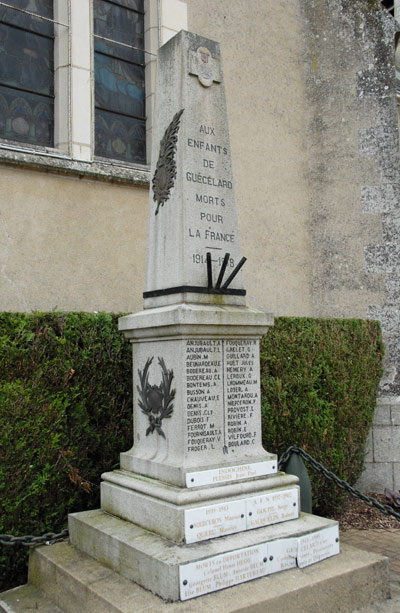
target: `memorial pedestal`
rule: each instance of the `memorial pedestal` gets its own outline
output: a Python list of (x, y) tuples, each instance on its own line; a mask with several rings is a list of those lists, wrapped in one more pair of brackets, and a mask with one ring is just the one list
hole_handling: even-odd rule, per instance
[[(210, 475), (210, 485), (218, 483), (210, 473), (202, 472), (219, 468), (263, 463), (261, 471), (254, 467), (259, 476), (277, 472), (276, 455), (267, 453), (262, 447), (261, 430), (259, 370), (259, 340), (273, 322), (272, 316), (244, 307), (182, 304), (147, 310), (120, 319), (120, 328), (132, 344), (134, 368), (133, 377), (134, 405), (134, 446), (130, 451), (121, 454), (121, 468), (183, 487), (197, 486), (195, 480)], [(188, 479), (187, 474), (196, 473)]]
[(134, 365), (134, 406), (141, 408), (134, 413), (135, 444), (131, 450), (121, 454), (121, 470), (102, 475), (101, 511), (73, 514), (69, 519), (71, 544), (166, 600), (185, 600), (256, 578), (298, 566), (305, 566), (340, 552), (337, 522), (300, 513), (298, 478), (277, 471), (277, 458), (262, 448), (259, 377), (259, 340), (272, 323), (272, 317), (246, 307), (180, 304), (148, 310), (120, 319), (120, 327), (132, 344)]

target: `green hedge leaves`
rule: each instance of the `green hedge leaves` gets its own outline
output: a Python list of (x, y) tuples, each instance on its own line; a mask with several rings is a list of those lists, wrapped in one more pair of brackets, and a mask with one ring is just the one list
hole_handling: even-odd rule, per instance
[[(117, 315), (77, 313), (47, 313), (30, 315), (0, 312), (0, 533), (19, 535), (61, 531), (66, 525), (68, 512), (98, 507), (99, 503), (99, 484), (101, 472), (115, 468), (119, 461), (119, 453), (132, 445), (131, 347), (117, 329)], [(19, 546), (0, 548), (0, 589), (26, 580), (26, 550)]]
[[(372, 423), (378, 385), (382, 372), (383, 346), (378, 322), (363, 320), (345, 320), (298, 318), (277, 318), (274, 326), (263, 339), (261, 346), (261, 379), (263, 444), (266, 449), (280, 454), (296, 443), (332, 471), (353, 485), (361, 474), (365, 451), (365, 442)], [(316, 512), (327, 516), (342, 505), (343, 494), (321, 475), (309, 470), (313, 488), (313, 506)]]

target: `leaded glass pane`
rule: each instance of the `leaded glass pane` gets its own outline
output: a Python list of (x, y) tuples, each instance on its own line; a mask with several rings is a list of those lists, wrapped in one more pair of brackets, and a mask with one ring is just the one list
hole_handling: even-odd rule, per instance
[(110, 0), (114, 3), (143, 13), (144, 11), (144, 4), (143, 0)]
[(99, 54), (95, 54), (95, 103), (97, 107), (137, 117), (144, 118), (145, 114), (144, 68), (136, 65)]
[[(118, 43), (111, 42), (108, 40), (100, 39), (96, 37), (94, 39), (94, 51), (101, 53), (117, 58), (144, 66), (144, 55), (143, 51), (137, 49), (133, 49), (129, 47), (126, 47)], [(134, 44), (130, 43), (131, 47), (135, 46)]]
[[(37, 18), (17, 10), (5, 7), (0, 4), (0, 21), (51, 37), (53, 36), (53, 24), (45, 20)], [(53, 19), (53, 0), (6, 0), (6, 4), (52, 19)]]
[(53, 101), (45, 97), (23, 92), (0, 86), (0, 137), (11, 140), (27, 143), (37, 144), (45, 146), (53, 146), (54, 114)]
[(47, 95), (53, 95), (53, 40), (30, 33), (11, 26), (0, 24), (0, 83)]
[(96, 155), (104, 157), (118, 159), (127, 162), (145, 163), (146, 159), (145, 128), (145, 122), (140, 120), (96, 109), (95, 118), (95, 151)]
[[(93, 7), (94, 15), (94, 33), (105, 38), (120, 42), (140, 49), (144, 49), (144, 22), (143, 15), (103, 0), (95, 0)], [(144, 64), (144, 54), (115, 43), (101, 40), (95, 37), (95, 50), (117, 57), (137, 63)]]
[[(144, 49), (144, 21), (142, 0), (94, 0), (93, 8), (94, 16), (95, 82), (95, 155), (121, 160), (127, 162), (146, 163), (145, 97), (144, 52), (137, 49)], [(128, 47), (117, 43), (122, 43)]]
[(15, 9), (22, 9), (52, 19), (53, 15), (53, 0), (6, 0), (14, 9), (0, 5), (0, 138), (36, 145), (53, 146), (54, 116), (53, 86), (54, 72), (53, 62), (54, 44), (54, 27), (52, 23)]

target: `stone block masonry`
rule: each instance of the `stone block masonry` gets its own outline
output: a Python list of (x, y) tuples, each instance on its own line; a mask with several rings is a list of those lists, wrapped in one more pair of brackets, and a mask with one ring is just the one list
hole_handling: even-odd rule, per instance
[(359, 73), (357, 80), (357, 94), (360, 100), (368, 102), (376, 108), (376, 124), (359, 132), (360, 154), (376, 163), (378, 183), (363, 186), (361, 190), (362, 211), (365, 215), (378, 214), (381, 220), (382, 241), (365, 246), (365, 267), (367, 274), (380, 278), (384, 283), (384, 303), (369, 305), (366, 316), (380, 321), (385, 345), (384, 375), (381, 381), (375, 417), (369, 443), (370, 451), (365, 465), (366, 469), (359, 484), (363, 489), (382, 493), (385, 487), (394, 488), (400, 482), (399, 466), (400, 430), (398, 417), (400, 413), (400, 293), (400, 177), (399, 131), (395, 94), (394, 47), (395, 23), (388, 13), (382, 12), (375, 17), (375, 25), (381, 36), (377, 44), (379, 61)]

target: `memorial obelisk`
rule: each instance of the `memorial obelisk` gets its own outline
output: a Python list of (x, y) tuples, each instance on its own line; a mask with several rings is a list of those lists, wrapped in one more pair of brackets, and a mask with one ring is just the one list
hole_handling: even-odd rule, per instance
[(244, 261), (240, 249), (220, 47), (213, 41), (182, 31), (159, 50), (157, 92), (149, 212), (147, 271), (143, 311), (120, 319), (119, 325), (133, 348), (134, 448), (121, 454), (121, 469), (103, 475), (101, 510), (70, 515), (71, 542), (88, 554), (165, 599), (184, 600), (295, 566), (304, 566), (339, 552), (337, 522), (300, 513), (297, 477), (278, 472), (276, 455), (264, 451), (261, 440), (259, 341), (273, 323), (273, 316), (246, 307), (242, 275)]

